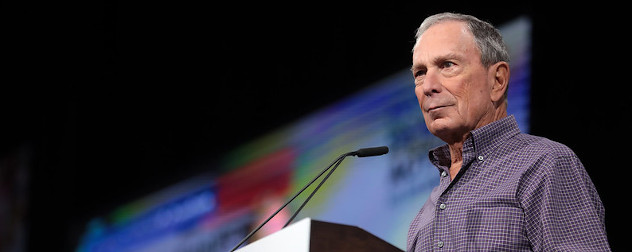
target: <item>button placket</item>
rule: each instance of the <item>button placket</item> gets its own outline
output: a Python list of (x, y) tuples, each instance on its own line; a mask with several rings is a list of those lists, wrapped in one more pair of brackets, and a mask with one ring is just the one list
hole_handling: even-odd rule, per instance
[[(436, 218), (434, 226), (435, 226), (435, 238), (434, 236), (435, 241), (434, 246), (438, 249), (443, 248), (445, 245), (443, 238), (445, 238), (447, 234), (446, 226), (447, 222), (447, 218), (446, 213), (441, 213), (448, 207), (444, 202), (445, 198), (443, 196), (438, 199), (438, 204), (436, 210)], [(442, 169), (440, 174), (440, 178), (441, 184), (447, 186), (443, 188), (445, 194), (449, 186), (452, 181), (448, 177), (449, 174), (448, 171)]]
[(445, 224), (445, 220), (446, 216), (440, 212), (444, 211), (447, 207), (448, 206), (444, 203), (440, 203), (438, 206), (437, 219), (438, 223), (437, 221), (436, 225), (439, 225), (439, 230), (437, 230), (437, 242), (436, 244), (437, 248), (441, 248), (444, 246), (444, 242), (440, 238), (443, 237), (442, 233), (446, 232), (445, 227), (440, 225)]

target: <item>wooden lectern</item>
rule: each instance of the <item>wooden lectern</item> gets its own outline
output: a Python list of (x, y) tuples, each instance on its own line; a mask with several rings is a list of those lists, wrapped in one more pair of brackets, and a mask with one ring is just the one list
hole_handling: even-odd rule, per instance
[(287, 252), (333, 252), (337, 251), (354, 252), (366, 251), (379, 252), (401, 252), (403, 251), (387, 242), (358, 227), (313, 220), (309, 218), (304, 219), (268, 236), (254, 242), (236, 251), (239, 252), (257, 252), (264, 251)]

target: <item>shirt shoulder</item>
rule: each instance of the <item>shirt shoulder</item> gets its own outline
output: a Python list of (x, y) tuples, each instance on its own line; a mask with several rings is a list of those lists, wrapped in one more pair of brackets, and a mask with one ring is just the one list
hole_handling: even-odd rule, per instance
[(521, 151), (531, 155), (544, 157), (547, 158), (566, 158), (570, 157), (575, 158), (577, 157), (575, 153), (567, 146), (561, 143), (551, 140), (547, 138), (523, 133), (520, 133), (510, 140), (510, 144), (518, 146)]
[(586, 180), (587, 175), (583, 165), (575, 153), (567, 146), (561, 143), (551, 140), (547, 138), (523, 133), (520, 133), (509, 139), (505, 144), (499, 154), (505, 163), (516, 167), (522, 175), (523, 180), (533, 176), (540, 177), (546, 177), (550, 179), (560, 176), (567, 176), (571, 174), (580, 180)]
[(574, 188), (571, 190), (584, 190), (594, 199), (598, 198), (596, 190), (584, 166), (576, 154), (567, 146), (561, 143), (542, 137), (525, 134), (520, 134), (516, 136), (515, 141), (519, 142), (523, 147), (521, 152), (514, 155), (516, 159), (522, 160), (522, 172), (520, 182), (519, 191), (525, 190), (524, 192), (536, 189), (546, 184), (551, 187), (559, 189), (564, 188)]

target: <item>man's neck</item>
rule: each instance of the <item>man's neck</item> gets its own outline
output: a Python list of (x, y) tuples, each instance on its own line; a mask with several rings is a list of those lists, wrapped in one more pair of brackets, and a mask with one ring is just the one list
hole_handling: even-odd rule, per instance
[(463, 160), (463, 143), (462, 141), (460, 142), (456, 142), (448, 145), (450, 153), (451, 160), (451, 164), (449, 169), (449, 173), (451, 178), (451, 180), (453, 180), (460, 170), (462, 166)]
[[(451, 165), (449, 169), (451, 180), (455, 178), (462, 166), (463, 160), (463, 145), (466, 140), (470, 135), (471, 130), (462, 134), (461, 137), (454, 138), (458, 140), (448, 142), (451, 160)], [(507, 116), (506, 107), (506, 103), (502, 103), (500, 109), (495, 110), (489, 119), (478, 125), (474, 128), (476, 129), (493, 122), (501, 119)]]

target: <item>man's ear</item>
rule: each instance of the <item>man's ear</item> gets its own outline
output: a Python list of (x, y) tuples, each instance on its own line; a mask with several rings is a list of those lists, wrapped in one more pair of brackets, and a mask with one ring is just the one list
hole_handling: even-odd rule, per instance
[(501, 101), (505, 98), (509, 82), (510, 72), (509, 66), (507, 62), (501, 61), (491, 66), (489, 70), (491, 79), (493, 83), (491, 89), (491, 98), (494, 103)]

